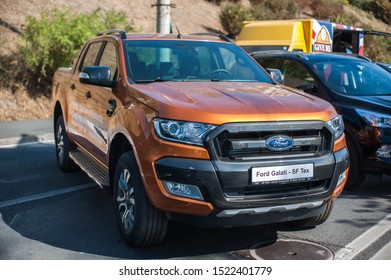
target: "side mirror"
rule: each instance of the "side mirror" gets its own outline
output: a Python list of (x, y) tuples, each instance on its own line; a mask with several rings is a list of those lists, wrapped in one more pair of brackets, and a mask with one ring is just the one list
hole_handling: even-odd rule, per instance
[(94, 85), (108, 87), (114, 87), (115, 85), (115, 81), (110, 79), (111, 71), (109, 67), (107, 66), (86, 66), (79, 75), (79, 79), (80, 83)]
[(296, 88), (310, 94), (315, 94), (319, 92), (317, 91), (319, 91), (317, 86), (310, 84), (303, 84), (296, 86)]
[(279, 69), (270, 68), (266, 68), (266, 70), (271, 76), (274, 80), (281, 84), (284, 84), (284, 77), (282, 73)]

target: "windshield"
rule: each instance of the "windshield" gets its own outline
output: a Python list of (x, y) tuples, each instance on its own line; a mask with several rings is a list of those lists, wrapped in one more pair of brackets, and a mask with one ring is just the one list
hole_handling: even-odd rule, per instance
[(270, 78), (245, 52), (235, 45), (230, 43), (209, 42), (201, 41), (171, 40), (136, 40), (132, 41), (125, 41), (125, 55), (127, 62), (127, 70), (129, 79), (133, 82), (140, 83), (145, 83), (163, 81), (236, 81), (263, 82), (272, 83)]
[(316, 71), (320, 78), (331, 88), (340, 93), (348, 95), (364, 96), (367, 95), (391, 95), (391, 74), (377, 65), (368, 61), (344, 59), (345, 60), (336, 60), (312, 63), (312, 66)]

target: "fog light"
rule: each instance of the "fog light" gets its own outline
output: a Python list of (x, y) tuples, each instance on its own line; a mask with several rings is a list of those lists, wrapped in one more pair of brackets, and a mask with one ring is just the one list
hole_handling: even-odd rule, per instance
[(344, 172), (340, 174), (337, 182), (337, 186), (339, 186), (345, 179), (346, 178), (346, 174), (347, 170), (344, 171)]
[(391, 145), (384, 145), (382, 146), (376, 151), (376, 155), (379, 157), (391, 158)]
[(165, 188), (169, 193), (180, 196), (185, 197), (202, 200), (204, 200), (204, 199), (198, 187), (197, 186), (184, 184), (174, 182), (162, 181), (163, 184)]

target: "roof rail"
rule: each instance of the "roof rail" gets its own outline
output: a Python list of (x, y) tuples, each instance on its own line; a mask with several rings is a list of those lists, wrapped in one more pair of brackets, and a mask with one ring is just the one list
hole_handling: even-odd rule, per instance
[(216, 33), (193, 33), (189, 35), (205, 36), (212, 36), (217, 37), (228, 42), (233, 43), (233, 41), (225, 35)]
[(249, 53), (251, 57), (252, 56), (255, 56), (259, 54), (261, 55), (264, 54), (278, 54), (293, 53), (297, 53), (295, 52), (284, 50), (257, 50), (259, 51), (254, 51)]
[(97, 36), (108, 35), (119, 35), (121, 39), (125, 39), (127, 38), (126, 33), (124, 30), (116, 29), (112, 29), (108, 30), (102, 31), (97, 34)]

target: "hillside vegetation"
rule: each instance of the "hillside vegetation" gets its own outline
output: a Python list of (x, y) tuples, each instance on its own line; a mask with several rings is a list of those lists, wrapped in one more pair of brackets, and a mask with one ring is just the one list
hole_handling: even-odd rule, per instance
[[(55, 0), (51, 1), (37, 0), (1, 0), (0, 19), (0, 96), (2, 100), (0, 107), (0, 121), (8, 120), (50, 117), (51, 113), (50, 94), (50, 83), (52, 75), (57, 68), (70, 66), (83, 43), (101, 30), (112, 28), (122, 28), (130, 32), (155, 32), (156, 20), (156, 0)], [(390, 22), (391, 3), (387, 0), (297, 0), (191, 0), (172, 0), (176, 7), (171, 9), (171, 13), (181, 33), (208, 32), (222, 32), (234, 38), (240, 31), (241, 21), (248, 20), (303, 18), (313, 17), (391, 33)], [(391, 63), (391, 38), (365, 37), (365, 54), (372, 59)]]

